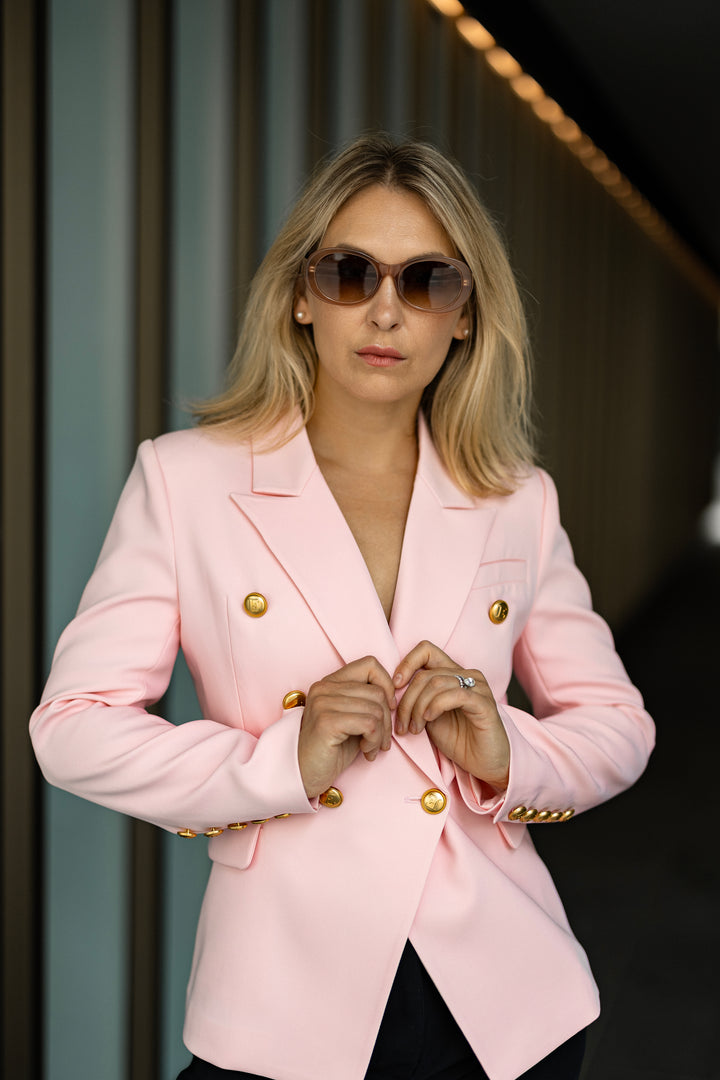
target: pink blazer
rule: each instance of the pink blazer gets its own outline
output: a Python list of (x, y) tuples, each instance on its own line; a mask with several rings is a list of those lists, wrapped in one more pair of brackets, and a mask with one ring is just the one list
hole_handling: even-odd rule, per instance
[[(583, 951), (573, 936), (549, 875), (534, 849), (524, 817), (569, 818), (629, 787), (642, 772), (652, 746), (653, 726), (617, 657), (608, 628), (595, 613), (559, 519), (553, 482), (539, 469), (511, 496), (477, 500), (454, 487), (421, 425), (419, 464), (406, 530), (392, 618), (389, 626), (357, 546), (319, 471), (304, 430), (279, 450), (265, 454), (196, 429), (143, 443), (79, 610), (58, 644), (50, 680), (30, 724), (35, 750), (48, 781), (122, 812), (208, 844), (213, 866), (202, 910), (188, 992), (185, 1038), (189, 1050), (221, 1066), (288, 1080), (362, 1080), (401, 952), (408, 936), (492, 1080), (512, 1080), (598, 1015), (597, 991)], [(422, 638), (434, 642), (462, 665), (483, 670), (500, 704), (512, 754), (509, 790), (498, 796), (434, 750), (426, 735), (400, 737), (371, 764), (360, 757), (335, 781), (344, 798), (338, 807), (307, 801), (299, 773), (296, 748), (303, 707), (283, 707), (284, 697), (358, 657), (373, 653), (391, 674), (400, 658)], [(180, 645), (195, 681), (203, 717), (178, 727), (145, 711), (165, 690)], [(513, 666), (532, 703), (534, 716), (505, 704)], [(421, 796), (435, 788), (448, 799), (440, 813), (427, 813)], [(249, 614), (244, 599), (255, 592), (265, 599), (264, 614)], [(507, 616), (495, 622), (489, 613), (497, 600)]]

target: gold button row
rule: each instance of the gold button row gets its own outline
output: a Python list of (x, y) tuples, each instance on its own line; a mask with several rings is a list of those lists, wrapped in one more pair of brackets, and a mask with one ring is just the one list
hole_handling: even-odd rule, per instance
[[(251, 592), (245, 598), (243, 604), (245, 611), (250, 617), (257, 618), (264, 616), (268, 609), (268, 602), (266, 597), (262, 593), (256, 592)], [(506, 601), (502, 599), (497, 599), (490, 607), (488, 614), (492, 622), (498, 624), (504, 622), (509, 613), (509, 607)]]
[(564, 822), (568, 820), (575, 814), (575, 808), (569, 808), (565, 810), (556, 810), (529, 808), (521, 805), (514, 808), (508, 815), (509, 820), (527, 823), (531, 822), (538, 823), (551, 823)]
[[(435, 815), (443, 812), (447, 805), (447, 796), (439, 789), (431, 788), (421, 796), (420, 803), (423, 810), (428, 814)], [(328, 808), (337, 808), (343, 803), (343, 794), (338, 788), (331, 786), (319, 796), (319, 803)]]
[[(244, 829), (250, 824), (263, 824), (270, 820), (269, 817), (264, 819), (254, 819), (248, 822), (238, 822), (227, 824), (226, 829), (233, 831), (238, 831)], [(217, 837), (225, 831), (220, 827), (212, 827), (202, 834), (209, 838)], [(177, 835), (184, 838), (196, 838), (198, 833), (189, 828), (185, 828), (177, 832)], [(289, 813), (276, 814), (273, 818), (278, 820), (287, 818), (292, 815)]]

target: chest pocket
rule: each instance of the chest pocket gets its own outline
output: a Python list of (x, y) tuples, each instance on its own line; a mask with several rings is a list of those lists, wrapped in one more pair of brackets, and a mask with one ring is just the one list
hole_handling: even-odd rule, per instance
[(484, 563), (480, 565), (472, 585), (472, 590), (495, 586), (525, 584), (527, 576), (527, 564), (525, 559), (506, 559)]
[(496, 698), (504, 699), (512, 673), (512, 655), (515, 644), (525, 624), (530, 606), (530, 600), (526, 559), (504, 559), (483, 563), (478, 568), (460, 618), (446, 649), (459, 664), (482, 670)]

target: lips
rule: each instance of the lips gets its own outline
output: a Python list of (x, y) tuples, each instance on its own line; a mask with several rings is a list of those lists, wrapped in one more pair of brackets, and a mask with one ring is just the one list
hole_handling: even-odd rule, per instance
[(404, 355), (397, 350), (392, 348), (385, 348), (375, 345), (373, 345), (357, 350), (357, 354), (364, 358), (371, 365), (384, 367), (391, 366), (396, 363), (405, 359)]

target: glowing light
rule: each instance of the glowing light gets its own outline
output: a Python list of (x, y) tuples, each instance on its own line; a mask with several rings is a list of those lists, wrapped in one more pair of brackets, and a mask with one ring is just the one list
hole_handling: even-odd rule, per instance
[(544, 97), (542, 100), (532, 103), (533, 110), (540, 119), (550, 124), (559, 123), (566, 116), (558, 103), (549, 97)]
[(592, 156), (595, 152), (595, 146), (591, 139), (587, 136), (583, 134), (580, 140), (576, 143), (568, 144), (573, 153), (582, 160)]
[(579, 143), (583, 137), (581, 130), (576, 122), (566, 116), (562, 120), (552, 123), (551, 126), (554, 133), (561, 141), (568, 143)]
[(604, 184), (616, 199), (621, 200), (632, 194), (633, 188), (629, 181), (624, 177), (620, 176), (620, 178), (614, 182)]
[(447, 16), (454, 17), (462, 15), (464, 8), (460, 0), (428, 0), (438, 11)]
[(610, 164), (607, 157), (603, 152), (596, 149), (594, 154), (586, 159), (584, 163), (586, 166), (594, 175), (598, 176), (606, 171)]
[(488, 50), (485, 55), (488, 64), (500, 75), (508, 79), (514, 78), (522, 74), (522, 69), (518, 61), (505, 50), (499, 47), (495, 47)]
[(601, 173), (596, 175), (605, 188), (612, 188), (623, 180), (622, 179), (620, 171), (616, 166), (609, 162), (607, 168)]
[(512, 79), (510, 85), (519, 98), (528, 102), (538, 101), (545, 97), (545, 93), (539, 83), (528, 74), (524, 73)]
[(455, 24), (458, 31), (461, 35), (470, 45), (479, 50), (484, 51), (492, 48), (495, 44), (495, 40), (480, 22), (476, 19), (470, 16), (462, 15)]

